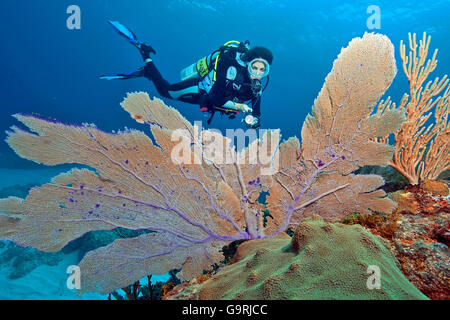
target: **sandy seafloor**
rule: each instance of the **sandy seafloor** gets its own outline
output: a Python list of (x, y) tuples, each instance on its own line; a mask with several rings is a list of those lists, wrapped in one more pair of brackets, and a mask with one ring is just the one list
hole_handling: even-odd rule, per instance
[[(108, 296), (95, 293), (88, 293), (78, 296), (75, 289), (68, 289), (66, 283), (69, 276), (66, 272), (68, 266), (76, 264), (78, 251), (74, 251), (69, 254), (64, 254), (64, 259), (55, 266), (51, 266), (43, 264), (37, 267), (32, 271), (21, 278), (12, 280), (7, 278), (11, 270), (11, 266), (6, 265), (0, 266), (0, 300), (106, 300)], [(66, 172), (68, 170), (49, 168), (47, 169), (35, 169), (31, 170), (23, 169), (0, 169), (0, 190), (4, 188), (16, 185), (25, 185), (31, 183), (36, 183), (39, 185), (50, 182), (51, 178), (62, 172)], [(170, 277), (167, 275), (160, 276), (152, 275), (152, 283), (159, 281), (165, 281)], [(147, 284), (146, 278), (139, 281), (143, 285)], [(0, 249), (0, 257), (5, 249)]]

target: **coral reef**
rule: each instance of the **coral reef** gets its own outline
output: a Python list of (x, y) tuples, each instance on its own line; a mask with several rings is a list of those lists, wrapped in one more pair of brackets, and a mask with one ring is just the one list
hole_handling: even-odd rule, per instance
[[(409, 82), (410, 96), (404, 95), (399, 105), (399, 110), (406, 110), (407, 120), (402, 125), (399, 131), (394, 133), (395, 145), (397, 150), (389, 164), (406, 177), (411, 184), (416, 184), (420, 181), (425, 180), (437, 179), (441, 174), (450, 169), (450, 129), (448, 121), (450, 93), (450, 86), (446, 74), (440, 81), (438, 77), (433, 81), (428, 82), (424, 88), (423, 85), (428, 76), (437, 66), (436, 49), (431, 60), (426, 62), (431, 36), (427, 38), (425, 32), (418, 48), (416, 40), (416, 34), (409, 34), (409, 53), (407, 57), (405, 46), (401, 40), (400, 47), (400, 53), (403, 64), (403, 70)], [(381, 115), (395, 109), (395, 103), (391, 104), (390, 97), (385, 101), (381, 101), (377, 109), (377, 114)], [(374, 140), (381, 142), (388, 143), (390, 138), (386, 135)], [(434, 123), (430, 123), (429, 119), (434, 112)], [(438, 96), (446, 86), (447, 88), (442, 95)]]
[(450, 279), (450, 222), (449, 188), (445, 182), (424, 180), (420, 185), (409, 186), (404, 190), (395, 192), (389, 196), (398, 203), (397, 209), (391, 214), (375, 214), (367, 216), (361, 215), (354, 217), (346, 217), (345, 224), (359, 223), (372, 233), (384, 237), (389, 243), (391, 250), (399, 262), (401, 270), (408, 280), (412, 283), (423, 293), (432, 299), (446, 300), (450, 299), (449, 283)]
[(147, 284), (142, 284), (138, 281), (131, 285), (121, 289), (126, 295), (121, 295), (118, 291), (114, 291), (109, 295), (108, 300), (112, 300), (111, 297), (112, 296), (117, 300), (159, 300), (171, 290), (178, 284), (180, 284), (180, 280), (176, 277), (176, 273), (180, 271), (175, 269), (170, 271), (169, 272), (170, 277), (165, 283), (158, 281), (152, 285), (151, 280), (151, 275), (147, 277)]
[[(385, 183), (381, 177), (374, 175), (355, 175), (350, 173), (365, 165), (388, 165), (394, 151), (393, 147), (370, 140), (398, 130), (405, 117), (404, 112), (397, 110), (386, 111), (383, 115), (371, 115), (373, 108), (395, 77), (396, 69), (393, 46), (387, 36), (366, 33), (362, 38), (355, 38), (340, 53), (302, 128), (302, 143), (295, 137), (280, 143), (280, 130), (266, 130), (245, 149), (236, 152), (231, 139), (214, 130), (204, 130), (191, 124), (176, 110), (163, 104), (159, 99), (150, 100), (146, 93), (130, 93), (121, 105), (139, 123), (149, 125), (155, 142), (142, 132), (133, 130), (107, 134), (92, 125), (75, 126), (55, 122), (33, 116), (18, 114), (14, 116), (32, 132), (14, 127), (8, 133), (7, 142), (19, 156), (46, 165), (73, 163), (85, 165), (92, 169), (75, 169), (52, 178), (51, 183), (31, 189), (26, 198), (12, 197), (0, 200), (0, 238), (44, 251), (58, 251), (71, 241), (91, 231), (122, 228), (137, 231), (150, 230), (154, 232), (127, 239), (117, 239), (111, 244), (89, 252), (80, 263), (82, 284), (80, 292), (92, 291), (107, 293), (132, 284), (148, 274), (163, 274), (172, 269), (183, 267), (178, 277), (185, 280), (191, 279), (221, 260), (220, 249), (233, 241), (280, 237), (288, 227), (295, 227), (302, 218), (318, 213), (327, 221), (336, 221), (354, 211), (369, 213), (373, 211), (392, 212), (396, 206), (383, 190), (376, 190)], [(264, 207), (257, 200), (260, 194), (271, 190)]]
[(401, 266), (402, 271), (411, 282), (426, 295), (433, 299), (450, 299), (450, 251), (449, 247), (450, 221), (450, 211), (448, 186), (444, 183), (435, 181), (424, 181), (418, 186), (411, 186), (404, 191), (392, 195), (392, 199), (398, 202), (399, 206), (397, 210), (399, 217), (397, 222), (398, 230), (392, 240), (393, 244), (393, 250)]
[[(244, 242), (238, 249), (232, 263), (205, 281), (196, 279), (189, 284), (175, 287), (164, 299), (248, 299), (252, 300), (273, 299), (427, 299), (423, 294), (407, 281), (397, 266), (394, 256), (377, 237), (372, 235), (359, 225), (350, 226), (337, 223), (325, 223), (321, 217), (315, 215), (299, 224), (292, 239), (283, 232), (274, 238)], [(369, 288), (367, 284), (370, 275), (367, 271), (368, 267), (376, 265), (380, 271), (380, 289)]]

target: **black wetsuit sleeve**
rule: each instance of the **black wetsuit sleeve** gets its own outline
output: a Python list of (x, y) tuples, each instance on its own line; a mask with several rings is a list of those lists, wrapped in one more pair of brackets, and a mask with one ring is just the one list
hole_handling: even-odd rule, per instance
[(217, 107), (223, 106), (227, 101), (232, 100), (232, 96), (227, 95), (224, 89), (224, 84), (222, 85), (217, 80), (212, 87), (208, 95), (207, 99), (210, 104), (210, 106), (219, 106)]

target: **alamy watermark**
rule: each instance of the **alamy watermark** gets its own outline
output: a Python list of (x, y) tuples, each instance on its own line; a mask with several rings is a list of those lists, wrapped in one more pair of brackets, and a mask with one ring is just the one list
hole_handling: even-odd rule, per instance
[(81, 28), (81, 10), (79, 6), (75, 5), (71, 5), (67, 7), (66, 13), (70, 15), (67, 19), (66, 21), (66, 25), (69, 30), (80, 30)]
[(377, 289), (381, 289), (381, 271), (378, 265), (369, 265), (366, 272), (370, 275), (366, 281), (366, 285), (369, 290)]
[(371, 5), (367, 7), (367, 11), (366, 12), (371, 15), (367, 18), (366, 24), (368, 29), (372, 30), (373, 29), (381, 29), (381, 11), (379, 6), (375, 5)]
[[(215, 129), (201, 130), (202, 126), (201, 120), (194, 122), (194, 131), (193, 133), (186, 129), (177, 129), (172, 133), (171, 140), (178, 143), (171, 149), (171, 159), (173, 163), (180, 164), (201, 164), (205, 161), (209, 163), (213, 163), (217, 165), (232, 164), (236, 163), (240, 165), (260, 165), (261, 175), (271, 175), (279, 171), (279, 155), (278, 148), (281, 135), (279, 130), (271, 130), (263, 140), (263, 138), (268, 130), (264, 129), (254, 130), (256, 129), (226, 129), (226, 136), (222, 135), (219, 129)], [(249, 147), (243, 152), (247, 139), (249, 142)], [(237, 150), (241, 152), (234, 152)]]
[(66, 272), (66, 273), (71, 275), (67, 278), (66, 284), (68, 289), (72, 290), (73, 289), (77, 289), (77, 290), (81, 289), (81, 271), (79, 266), (75, 265), (71, 265), (67, 267)]

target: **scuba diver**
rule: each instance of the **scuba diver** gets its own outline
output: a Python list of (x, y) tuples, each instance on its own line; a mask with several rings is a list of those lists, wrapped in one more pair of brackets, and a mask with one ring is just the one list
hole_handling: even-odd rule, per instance
[[(249, 40), (244, 43), (236, 41), (228, 42), (212, 53), (181, 71), (181, 82), (171, 84), (164, 79), (156, 67), (149, 54), (157, 54), (152, 47), (137, 39), (136, 35), (128, 28), (116, 21), (108, 21), (113, 28), (139, 50), (146, 65), (126, 74), (103, 75), (99, 78), (108, 80), (125, 79), (144, 77), (153, 82), (159, 94), (167, 98), (200, 105), (200, 111), (212, 114), (206, 123), (210, 124), (216, 111), (226, 115), (232, 120), (240, 111), (246, 115), (243, 121), (248, 128), (258, 128), (260, 124), (260, 110), (261, 96), (270, 81), (268, 76), (273, 59), (273, 55), (269, 49), (262, 47), (249, 48)], [(265, 78), (264, 88), (262, 83)]]

